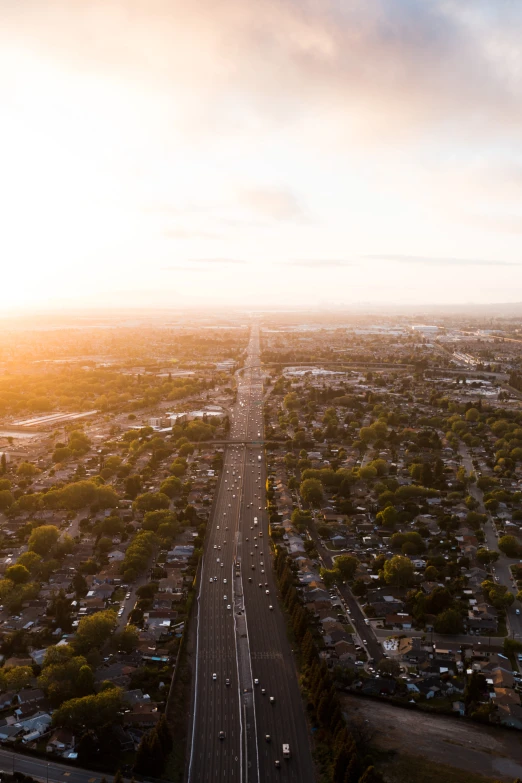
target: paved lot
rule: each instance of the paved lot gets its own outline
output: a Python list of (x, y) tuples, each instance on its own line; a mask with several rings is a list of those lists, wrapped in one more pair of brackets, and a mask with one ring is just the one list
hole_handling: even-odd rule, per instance
[(418, 710), (406, 710), (381, 701), (358, 698), (347, 694), (343, 699), (343, 706), (349, 718), (353, 716), (368, 723), (374, 734), (373, 743), (382, 750), (393, 750), (423, 757), (433, 762), (453, 766), (467, 771), (493, 777), (509, 783), (522, 775), (522, 737), (520, 732), (498, 729), (438, 715), (429, 715)]

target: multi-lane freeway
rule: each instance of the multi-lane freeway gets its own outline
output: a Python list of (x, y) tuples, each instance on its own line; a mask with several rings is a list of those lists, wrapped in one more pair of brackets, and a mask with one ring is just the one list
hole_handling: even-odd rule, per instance
[[(197, 654), (189, 771), (189, 783), (262, 783), (274, 781), (291, 781), (295, 783), (313, 783), (315, 778), (310, 748), (309, 730), (299, 689), (284, 617), (279, 607), (272, 565), (265, 508), (265, 468), (263, 447), (263, 389), (259, 358), (259, 330), (253, 326), (244, 372), (238, 379), (237, 401), (232, 412), (231, 443), (226, 452), (222, 476), (205, 547), (198, 600)], [(283, 744), (289, 745), (290, 757), (283, 756)]]

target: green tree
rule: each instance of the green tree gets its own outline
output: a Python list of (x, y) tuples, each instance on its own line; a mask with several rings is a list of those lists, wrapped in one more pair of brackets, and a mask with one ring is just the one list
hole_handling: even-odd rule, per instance
[(0, 511), (5, 511), (13, 505), (15, 501), (14, 495), (12, 493), (9, 489), (2, 489), (0, 492)]
[(161, 492), (156, 493), (153, 492), (149, 493), (145, 493), (138, 495), (133, 504), (134, 511), (143, 512), (152, 511), (160, 509), (168, 509), (170, 506), (170, 498), (165, 494)]
[(300, 494), (304, 501), (313, 506), (317, 506), (320, 505), (323, 499), (323, 490), (321, 482), (317, 479), (309, 478), (301, 482), (300, 489)]
[(141, 477), (136, 474), (130, 474), (125, 480), (124, 486), (126, 495), (131, 499), (135, 499), (141, 491), (142, 486)]
[(118, 716), (123, 706), (122, 693), (120, 689), (112, 687), (95, 695), (90, 695), (65, 701), (53, 714), (53, 726), (67, 728), (77, 734), (81, 734), (87, 729), (96, 731), (107, 725), (118, 723)]
[(498, 545), (500, 550), (507, 556), (513, 558), (519, 557), (522, 551), (522, 547), (515, 536), (511, 535), (503, 535), (499, 540)]
[(11, 690), (17, 692), (25, 688), (29, 687), (34, 677), (34, 676), (31, 666), (17, 666), (7, 669), (0, 669), (0, 685), (3, 691), (7, 691)]
[(377, 513), (376, 518), (377, 523), (389, 529), (393, 529), (397, 522), (398, 517), (398, 513), (395, 507), (391, 505), (389, 505), (381, 511)]
[(34, 551), (28, 551), (21, 554), (17, 561), (17, 565), (24, 566), (30, 573), (33, 576), (39, 572), (40, 566), (42, 562), (42, 557)]
[(65, 462), (70, 459), (73, 455), (72, 451), (69, 447), (65, 446), (60, 446), (55, 449), (52, 455), (52, 461), (55, 463), (61, 463)]
[(435, 632), (443, 634), (458, 634), (463, 632), (463, 622), (461, 614), (455, 608), (448, 608), (437, 617), (434, 624)]
[(283, 403), (285, 408), (289, 411), (296, 410), (299, 406), (299, 398), (295, 392), (289, 392), (285, 397)]
[(42, 526), (35, 528), (30, 535), (28, 544), (29, 550), (34, 552), (43, 557), (49, 557), (60, 537), (60, 533), (57, 527), (53, 525), (42, 525)]
[(479, 548), (476, 553), (476, 557), (479, 563), (483, 565), (488, 565), (497, 561), (499, 557), (499, 553), (496, 551), (483, 548)]
[(320, 570), (320, 576), (325, 585), (326, 588), (329, 589), (337, 582), (340, 580), (340, 572), (336, 569), (329, 569), (322, 567)]
[(160, 487), (160, 493), (164, 493), (166, 495), (170, 498), (177, 497), (182, 494), (183, 485), (180, 479), (175, 476), (171, 476), (163, 481)]
[(5, 574), (5, 578), (10, 579), (15, 585), (24, 584), (28, 582), (30, 578), (30, 573), (28, 569), (24, 566), (17, 563), (17, 564), (11, 566), (6, 570)]
[(359, 564), (358, 560), (356, 557), (349, 555), (341, 555), (335, 559), (335, 567), (340, 573), (343, 580), (352, 580)]
[(359, 471), (359, 477), (363, 480), (367, 482), (371, 482), (377, 477), (378, 473), (376, 468), (371, 465), (366, 465), (368, 466), (361, 467)]
[(114, 634), (111, 640), (111, 645), (114, 650), (123, 652), (129, 654), (135, 651), (139, 642), (139, 633), (137, 628), (133, 625), (127, 625), (126, 627)]
[(88, 590), (88, 585), (86, 580), (82, 573), (81, 574), (78, 570), (74, 575), (72, 579), (72, 586), (75, 592), (77, 598), (82, 598), (87, 594)]
[(67, 654), (69, 657), (53, 663), (44, 664), (41, 675), (38, 679), (38, 684), (44, 691), (54, 706), (58, 706), (67, 700), (88, 695), (94, 692), (94, 675), (86, 660), (83, 656), (75, 656), (71, 648), (67, 646), (68, 650)]
[(385, 562), (383, 571), (385, 580), (387, 584), (391, 584), (403, 587), (412, 585), (414, 580), (414, 567), (411, 561), (406, 557), (400, 555), (396, 555)]
[(22, 461), (18, 466), (17, 470), (17, 474), (25, 478), (31, 478), (35, 476), (41, 472), (39, 468), (32, 463), (26, 461)]
[(79, 622), (77, 632), (72, 642), (75, 649), (80, 653), (87, 652), (94, 648), (99, 649), (103, 646), (118, 625), (116, 612), (109, 610), (105, 610), (83, 618)]

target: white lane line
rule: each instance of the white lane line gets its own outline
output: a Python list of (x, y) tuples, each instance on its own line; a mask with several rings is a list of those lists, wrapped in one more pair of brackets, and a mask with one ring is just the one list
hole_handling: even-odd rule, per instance
[(199, 661), (200, 619), (201, 610), (200, 601), (203, 582), (204, 556), (202, 554), (201, 565), (201, 576), (197, 600), (198, 604), (197, 635), (196, 645), (195, 690), (192, 735), (191, 752), (190, 756), (188, 780), (191, 781), (194, 756), (195, 741), (196, 719), (198, 696), (198, 681)]

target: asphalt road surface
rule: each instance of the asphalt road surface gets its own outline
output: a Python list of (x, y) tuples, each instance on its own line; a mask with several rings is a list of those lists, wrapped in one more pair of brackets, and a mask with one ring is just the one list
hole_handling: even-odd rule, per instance
[(15, 771), (24, 773), (42, 781), (48, 781), (48, 783), (99, 783), (104, 777), (103, 773), (80, 769), (67, 765), (23, 755), (19, 753), (14, 753), (0, 748), (0, 771), (11, 774)]
[[(469, 487), (470, 494), (478, 501), (478, 512), (488, 514), (488, 519), (483, 528), (486, 540), (486, 544), (490, 550), (498, 551), (498, 541), (496, 531), (490, 515), (485, 507), (483, 493), (474, 482)], [(512, 578), (510, 565), (520, 562), (516, 559), (510, 558), (501, 553), (499, 559), (493, 566), (492, 571), (497, 582), (505, 586), (516, 596), (518, 588)], [(522, 610), (521, 603), (516, 599), (513, 605), (507, 609), (508, 635), (522, 643), (522, 614), (516, 614)], [(462, 457), (462, 463), (468, 473), (475, 472), (471, 456), (467, 446), (460, 444), (459, 451)]]
[[(313, 783), (315, 777), (310, 748), (310, 738), (283, 615), (279, 607), (271, 560), (265, 504), (265, 470), (263, 447), (263, 397), (262, 376), (259, 365), (259, 329), (254, 326), (249, 344), (245, 371), (238, 379), (238, 397), (232, 413), (231, 440), (246, 441), (248, 445), (229, 446), (226, 451), (223, 470), (203, 560), (198, 606), (197, 656), (189, 779), (190, 783), (269, 783), (273, 781), (291, 781), (295, 783)], [(290, 745), (290, 758), (283, 758), (282, 744)]]
[[(366, 618), (358, 602), (347, 585), (341, 584), (337, 588), (350, 622), (354, 629), (359, 641), (366, 651), (369, 658), (373, 658), (378, 663), (383, 657), (383, 652), (380, 641), (377, 638), (373, 627), (365, 622)], [(310, 531), (310, 536), (314, 543), (319, 555), (321, 561), (326, 568), (331, 569), (335, 563), (334, 555), (343, 554), (340, 552), (333, 553), (324, 546), (314, 527)]]

